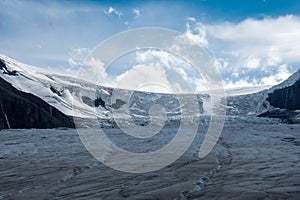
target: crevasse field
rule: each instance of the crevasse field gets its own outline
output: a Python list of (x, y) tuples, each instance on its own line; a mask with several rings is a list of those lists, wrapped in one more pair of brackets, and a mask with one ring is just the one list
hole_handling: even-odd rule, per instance
[[(196, 138), (187, 152), (174, 163), (160, 170), (142, 174), (134, 174), (116, 171), (104, 165), (93, 157), (82, 144), (78, 135), (76, 129), (53, 129), (39, 130), (35, 129), (21, 130), (0, 130), (0, 199), (30, 199), (38, 197), (42, 199), (297, 199), (300, 195), (300, 131), (300, 125), (277, 124), (277, 121), (262, 118), (258, 119), (252, 118), (244, 121), (235, 119), (228, 120), (217, 144), (209, 155), (202, 159), (198, 158), (198, 151), (208, 126), (200, 124)], [(105, 134), (115, 143), (122, 147), (131, 151), (145, 150), (150, 151), (159, 148), (170, 140), (178, 128), (176, 124), (171, 124), (163, 129), (157, 138), (148, 138), (138, 142), (122, 136), (122, 131), (117, 128), (108, 128), (104, 129)]]

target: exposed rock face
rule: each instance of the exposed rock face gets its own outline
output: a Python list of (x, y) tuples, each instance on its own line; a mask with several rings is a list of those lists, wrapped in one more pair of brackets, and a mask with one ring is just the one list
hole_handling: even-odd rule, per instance
[(265, 112), (257, 116), (261, 117), (265, 117), (278, 118), (282, 119), (283, 122), (292, 123), (300, 123), (300, 79), (293, 84), (293, 85), (283, 88), (274, 90), (273, 92), (268, 94), (267, 100), (273, 108), (272, 108)]
[(281, 89), (276, 90), (272, 93), (270, 93), (267, 100), (271, 103), (270, 104), (274, 107), (291, 110), (299, 110), (300, 108), (300, 79), (297, 81), (291, 86)]
[[(14, 88), (11, 84), (0, 78), (0, 129), (11, 128), (45, 128), (68, 127), (74, 127), (73, 121), (71, 117), (67, 116), (41, 99), (33, 95), (28, 93), (22, 92)], [(4, 66), (0, 63), (2, 67)]]
[(4, 61), (0, 59), (0, 70), (2, 70), (4, 75), (5, 74), (16, 76), (17, 75), (17, 71), (13, 70), (14, 71), (9, 71), (6, 66)]

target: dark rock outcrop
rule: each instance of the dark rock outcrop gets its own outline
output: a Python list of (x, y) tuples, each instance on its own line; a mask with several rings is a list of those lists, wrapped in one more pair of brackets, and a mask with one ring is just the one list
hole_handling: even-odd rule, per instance
[(84, 103), (89, 106), (94, 107), (98, 107), (100, 106), (106, 109), (107, 109), (105, 103), (104, 99), (103, 101), (101, 97), (98, 97), (94, 100), (86, 96), (82, 96), (82, 99), (83, 103)]
[(104, 104), (106, 104), (104, 100), (100, 97), (98, 97), (94, 102), (94, 106), (96, 107), (101, 106), (105, 108), (106, 108), (106, 105)]
[(63, 91), (56, 89), (54, 86), (50, 85), (50, 89), (53, 93), (59, 95), (57, 96), (62, 96), (63, 92)]
[(0, 70), (4, 71), (3, 72), (3, 74), (9, 74), (7, 75), (17, 76), (18, 75), (16, 70), (10, 71), (8, 70), (6, 66), (4, 61), (0, 59)]
[(281, 119), (283, 121), (281, 122), (292, 124), (300, 123), (300, 111), (294, 110), (281, 109), (277, 108), (273, 108), (257, 116), (260, 117), (277, 118)]
[(31, 94), (19, 91), (15, 88), (9, 83), (0, 77), (0, 129), (11, 128), (45, 128), (68, 127), (74, 127), (73, 119), (69, 116), (67, 116), (58, 110), (41, 99)]
[(300, 80), (296, 81), (293, 85), (280, 89), (275, 90), (271, 93), (268, 94), (267, 100), (273, 108), (272, 108), (265, 112), (257, 116), (261, 117), (280, 118), (283, 122), (290, 123), (300, 123)]
[(294, 83), (294, 84), (288, 87), (282, 89), (278, 89), (274, 91), (275, 92), (269, 94), (267, 99), (273, 107), (284, 109), (293, 110), (299, 110), (300, 108), (300, 78), (299, 80)]

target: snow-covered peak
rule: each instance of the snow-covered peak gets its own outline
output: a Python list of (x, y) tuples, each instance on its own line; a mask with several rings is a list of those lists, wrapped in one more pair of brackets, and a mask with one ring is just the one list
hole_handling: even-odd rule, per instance
[[(65, 114), (71, 116), (73, 115), (82, 118), (92, 118), (96, 116), (102, 118), (111, 118), (113, 110), (119, 109), (119, 107), (114, 107), (114, 103), (112, 103), (112, 93), (113, 89), (97, 85), (75, 77), (57, 74), (56, 73), (30, 66), (14, 60), (6, 56), (0, 55), (0, 58), (5, 64), (6, 71), (13, 71), (17, 72), (13, 75), (6, 73), (0, 73), (0, 77), (13, 85), (17, 89), (24, 92), (32, 94), (42, 99)], [(116, 89), (121, 94), (133, 93), (130, 99), (125, 100), (126, 106), (130, 115), (134, 115), (144, 117), (148, 116), (149, 107), (154, 103), (163, 105), (166, 109), (167, 115), (171, 116), (180, 115), (181, 106), (190, 107), (187, 102), (185, 105), (178, 105), (178, 100), (176, 100), (176, 95), (157, 93), (130, 91), (126, 90)], [(114, 100), (121, 102), (124, 95), (120, 95), (119, 99)], [(185, 98), (189, 99), (189, 95), (181, 95), (181, 98)], [(203, 112), (201, 103), (200, 103), (199, 112)], [(129, 116), (128, 113), (123, 113), (125, 118)], [(193, 114), (195, 109), (189, 109)], [(199, 102), (202, 100), (199, 97)], [(190, 115), (190, 113), (185, 114)]]
[[(0, 70), (0, 77), (9, 82), (12, 86), (21, 91), (32, 94), (42, 99), (59, 110), (67, 115), (79, 117), (84, 118), (89, 118), (94, 116), (94, 107), (90, 106), (82, 101), (82, 96), (86, 96), (90, 98), (95, 96), (95, 89), (97, 86), (87, 82), (79, 80), (74, 77), (65, 75), (61, 75), (44, 69), (27, 65), (3, 55), (0, 54), (0, 58), (5, 65), (5, 69)], [(14, 72), (14, 74), (10, 73), (6, 73), (5, 71)]]

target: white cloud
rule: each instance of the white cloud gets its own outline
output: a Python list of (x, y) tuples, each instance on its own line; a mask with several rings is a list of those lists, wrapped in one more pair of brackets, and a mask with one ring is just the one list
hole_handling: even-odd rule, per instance
[(221, 58), (215, 58), (215, 66), (219, 68), (217, 69), (223, 70), (221, 69), (226, 69), (226, 68), (228, 65), (229, 64), (227, 59)]
[(85, 54), (86, 55), (90, 53), (92, 51), (88, 48), (76, 48), (72, 50), (75, 54), (80, 55)]
[(255, 69), (259, 67), (260, 65), (260, 60), (261, 59), (250, 56), (246, 61), (244, 65), (246, 68)]
[(115, 9), (111, 7), (109, 7), (107, 13), (112, 14), (110, 13), (114, 12)]
[(117, 84), (116, 87), (124, 89), (133, 90), (149, 91), (150, 88), (156, 90), (155, 92), (169, 93), (172, 92), (172, 88), (167, 79), (166, 80), (165, 70), (162, 66), (157, 63), (152, 63), (148, 65), (138, 65), (134, 66), (131, 70), (126, 71), (126, 72), (116, 77)]
[(272, 45), (269, 49), (268, 55), (267, 58), (267, 64), (271, 66), (275, 66), (279, 64), (282, 60), (280, 56), (279, 49), (276, 47), (272, 47)]
[(69, 58), (68, 60), (68, 64), (72, 67), (78, 66), (79, 65), (78, 62), (76, 62), (73, 58)]
[[(166, 77), (166, 79), (169, 83), (172, 88), (176, 88), (176, 92), (182, 93), (184, 92), (188, 92), (192, 93), (196, 91), (207, 91), (207, 84), (202, 76), (201, 72), (199, 72), (191, 65), (179, 56), (170, 53), (165, 51), (159, 50), (149, 50), (145, 51), (136, 51), (136, 61), (140, 64), (151, 63), (155, 63), (161, 65), (165, 71), (164, 73)], [(222, 60), (218, 60), (220, 65), (226, 65), (226, 61)]]
[(78, 77), (84, 80), (85, 80), (96, 83), (98, 81), (100, 77), (102, 82), (103, 81), (108, 78), (105, 70), (105, 63), (100, 60), (97, 58), (92, 57), (90, 58), (84, 62), (84, 66), (78, 73)]
[(134, 9), (132, 9), (132, 11), (135, 16), (135, 17), (139, 17), (141, 13), (140, 10), (141, 9), (136, 8)]
[[(186, 29), (183, 35), (184, 42), (191, 42), (195, 45), (205, 46), (213, 52), (216, 58), (215, 64), (221, 71), (224, 82), (226, 88), (258, 86), (259, 85), (274, 85), (284, 80), (290, 76), (293, 63), (299, 63), (300, 51), (300, 20), (297, 16), (287, 16), (276, 18), (267, 18), (259, 20), (251, 19), (247, 19), (238, 23), (204, 24), (200, 23), (194, 18), (187, 18)], [(174, 89), (178, 92), (208, 91), (206, 83), (199, 73), (181, 58), (165, 51), (151, 50), (146, 51), (136, 51), (136, 60), (131, 69), (121, 74), (112, 77), (106, 74), (102, 74), (103, 76), (102, 84), (115, 87), (117, 82), (122, 88), (129, 89), (134, 89), (141, 86), (143, 91), (153, 89), (158, 92), (167, 92), (162, 85)], [(89, 51), (82, 49), (73, 50), (74, 54)], [(117, 11), (112, 7), (107, 12), (112, 14)], [(72, 65), (78, 61), (74, 59), (68, 61)], [(148, 81), (152, 83), (149, 85), (142, 85)], [(97, 69), (104, 73), (103, 69)], [(133, 81), (123, 81), (121, 80), (135, 80)], [(156, 81), (158, 85), (152, 84)], [(140, 85), (131, 85), (135, 83)]]
[(119, 19), (122, 15), (123, 17), (123, 13), (115, 8), (111, 7), (108, 8), (108, 9), (104, 11), (106, 14), (115, 15), (119, 17)]
[(73, 49), (69, 52), (68, 64), (72, 67), (79, 66), (81, 66), (84, 60), (88, 55), (91, 51), (89, 48), (75, 48)]
[(229, 89), (234, 88), (238, 88), (249, 87), (253, 86), (253, 82), (249, 82), (246, 80), (241, 80), (234, 82), (230, 81), (226, 83), (226, 82), (223, 83), (227, 86), (225, 87)]
[[(218, 24), (205, 24), (203, 29), (206, 30), (207, 46), (215, 55), (218, 59), (222, 59), (226, 60), (226, 67), (218, 66), (222, 71), (223, 76), (228, 87), (232, 87), (234, 84), (239, 85), (246, 85), (250, 84), (255, 85), (275, 85), (287, 78), (291, 73), (296, 71), (300, 64), (300, 20), (299, 16), (287, 15), (274, 18), (266, 17), (262, 19), (246, 19), (238, 23), (223, 22)], [(203, 32), (198, 34), (203, 36)], [(190, 20), (198, 23), (193, 19)]]
[(188, 41), (193, 42), (198, 45), (205, 46), (208, 44), (206, 32), (206, 28), (205, 27), (202, 23), (198, 22), (197, 22), (195, 18), (189, 17), (191, 18), (187, 18), (186, 27), (186, 31), (184, 35), (184, 36), (188, 38)]
[(269, 76), (267, 76), (263, 78), (262, 77), (261, 83), (264, 85), (274, 85), (279, 83), (285, 80), (290, 76), (291, 76), (291, 73), (288, 71), (287, 66), (288, 65), (281, 65), (278, 70), (277, 73)]
[[(300, 20), (297, 16), (287, 16), (276, 18), (267, 18), (259, 20), (251, 19), (247, 19), (238, 23), (204, 24), (200, 23), (194, 18), (187, 18), (186, 29), (183, 35), (185, 40), (182, 42), (191, 42), (196, 45), (205, 46), (213, 52), (216, 59), (215, 64), (221, 71), (224, 82), (226, 88), (258, 86), (259, 85), (275, 85), (289, 77), (295, 68), (291, 67), (294, 63), (299, 63), (300, 51)], [(136, 51), (136, 58), (135, 62), (127, 72), (111, 77), (104, 73), (102, 83), (114, 87), (118, 81), (121, 87), (127, 89), (135, 89), (140, 86), (145, 90), (155, 89), (158, 92), (167, 92), (162, 85), (173, 88), (178, 92), (208, 91), (206, 83), (194, 69), (181, 58), (165, 51), (151, 50), (145, 51)], [(82, 49), (73, 50), (74, 54), (89, 51)], [(69, 60), (70, 65), (74, 65), (77, 59)], [(112, 8), (106, 12), (113, 14), (116, 10)], [(147, 82), (153, 82), (148, 86), (142, 84)], [(157, 81), (160, 85), (151, 84)], [(140, 85), (131, 85), (135, 82)], [(123, 82), (128, 79), (133, 81)]]
[(270, 64), (276, 64), (281, 60), (292, 62), (298, 62), (300, 54), (300, 18), (292, 15), (288, 15), (275, 18), (265, 18), (261, 20), (251, 19), (247, 19), (237, 24), (231, 23), (225, 23), (214, 25), (207, 25), (206, 28), (209, 35), (215, 39), (222, 41), (223, 46), (223, 50), (228, 52), (233, 50), (238, 52), (240, 56), (245, 57), (250, 54), (258, 58), (268, 59)]

